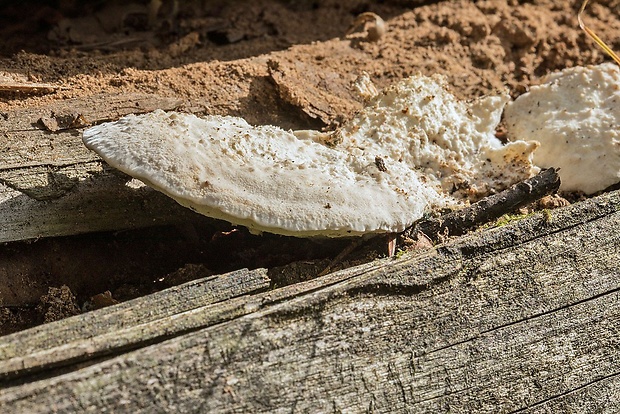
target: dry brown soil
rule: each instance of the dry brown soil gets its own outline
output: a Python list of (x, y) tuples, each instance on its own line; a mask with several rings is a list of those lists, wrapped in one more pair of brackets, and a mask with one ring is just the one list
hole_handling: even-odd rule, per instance
[[(150, 26), (145, 2), (59, 0), (55, 2), (32, 1), (0, 3), (0, 84), (48, 84), (52, 89), (0, 90), (0, 112), (98, 94), (139, 92), (183, 99), (185, 110), (201, 113), (238, 115), (255, 124), (275, 124), (287, 128), (332, 128), (351, 116), (362, 104), (349, 85), (360, 74), (365, 71), (380, 88), (414, 73), (445, 75), (458, 97), (471, 98), (507, 88), (513, 96), (520, 95), (547, 73), (572, 66), (599, 63), (608, 59), (577, 26), (577, 14), (581, 1), (551, 0), (525, 1), (450, 1), (388, 0), (377, 2), (358, 0), (326, 0), (180, 1), (178, 13), (172, 14), (172, 1), (166, 1)], [(2, 272), (18, 272), (44, 292), (38, 302), (0, 308), (0, 334), (78, 313), (85, 306), (102, 306), (191, 279), (243, 266), (270, 266), (277, 283), (289, 283), (317, 274), (347, 243), (330, 244), (273, 237), (254, 237), (241, 230), (212, 231), (196, 242), (182, 229), (147, 229), (126, 234), (84, 235), (0, 246)], [(617, 0), (593, 1), (588, 10), (587, 23), (616, 50), (620, 49), (620, 6)], [(349, 26), (362, 12), (374, 12), (385, 20), (389, 29), (376, 42), (368, 41), (366, 29), (346, 36)], [(293, 262), (288, 273), (277, 267)], [(108, 272), (95, 270), (110, 263)], [(366, 249), (364, 258), (377, 256)]]

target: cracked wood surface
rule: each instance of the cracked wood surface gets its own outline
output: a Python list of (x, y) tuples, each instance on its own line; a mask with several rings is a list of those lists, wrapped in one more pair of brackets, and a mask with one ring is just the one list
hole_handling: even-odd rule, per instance
[[(165, 335), (160, 332), (134, 350), (114, 349), (110, 355), (86, 354), (58, 369), (42, 369), (34, 374), (24, 370), (4, 379), (0, 396), (0, 406), (14, 412), (45, 411), (71, 412), (75, 411), (280, 412), (617, 412), (620, 408), (620, 305), (620, 234), (620, 192), (613, 192), (546, 214), (537, 214), (502, 227), (468, 234), (436, 248), (394, 260), (379, 261), (303, 283), (194, 308), (191, 330), (184, 323), (187, 313), (171, 316)], [(51, 338), (65, 325), (89, 318), (95, 322), (107, 309), (46, 325)], [(34, 330), (1, 338), (2, 347), (18, 338), (25, 343)], [(93, 336), (85, 325), (74, 334), (73, 341)], [(138, 301), (152, 301), (165, 291)], [(35, 351), (25, 349), (22, 359)]]
[[(95, 312), (86, 313), (81, 317), (68, 319), (55, 324), (54, 328), (44, 325), (13, 334), (10, 341), (0, 342), (0, 378), (14, 378), (53, 367), (88, 360), (101, 355), (113, 353), (120, 349), (136, 348), (151, 340), (204, 326), (207, 314), (212, 311), (212, 304), (253, 292), (268, 289), (270, 281), (264, 269), (249, 271), (245, 269), (193, 281), (168, 289), (160, 295), (153, 296), (145, 300), (141, 299), (133, 300)], [(212, 313), (214, 322), (220, 322), (227, 317), (233, 317), (243, 313), (243, 306), (236, 308), (229, 306), (230, 311), (227, 316), (223, 316), (221, 307)], [(239, 302), (230, 300), (229, 304)]]

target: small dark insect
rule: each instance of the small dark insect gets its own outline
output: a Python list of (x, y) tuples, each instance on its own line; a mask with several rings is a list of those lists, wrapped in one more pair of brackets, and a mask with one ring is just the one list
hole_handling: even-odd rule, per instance
[(375, 159), (375, 165), (377, 166), (378, 170), (382, 172), (386, 172), (388, 171), (385, 165), (384, 159), (382, 157), (378, 156), (376, 156)]
[(326, 203), (328, 204), (324, 205), (324, 208), (329, 209), (331, 209), (331, 207), (330, 203)]

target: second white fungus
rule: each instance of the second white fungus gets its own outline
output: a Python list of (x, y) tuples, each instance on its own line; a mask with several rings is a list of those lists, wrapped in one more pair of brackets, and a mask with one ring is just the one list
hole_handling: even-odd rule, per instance
[(533, 86), (529, 92), (520, 96), (506, 108), (505, 115), (509, 135), (514, 139), (539, 141), (541, 145), (534, 155), (534, 163), (541, 167), (560, 167), (559, 174), (561, 178), (561, 191), (580, 191), (589, 194), (602, 190), (620, 181), (620, 70), (617, 65), (609, 63), (596, 66), (570, 68), (544, 77), (542, 85)]

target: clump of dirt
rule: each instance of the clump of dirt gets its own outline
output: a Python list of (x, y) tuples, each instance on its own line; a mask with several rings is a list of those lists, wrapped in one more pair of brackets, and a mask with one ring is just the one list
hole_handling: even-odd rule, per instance
[(52, 322), (58, 320), (71, 316), (79, 314), (80, 310), (75, 295), (73, 294), (68, 286), (64, 285), (58, 288), (52, 287), (48, 287), (48, 293), (41, 297), (40, 302), (37, 306), (37, 311), (42, 314), (44, 323)]
[(42, 323), (47, 323), (59, 320), (79, 314), (82, 312), (75, 295), (68, 286), (64, 285), (58, 287), (48, 287), (47, 292), (40, 297), (36, 306), (0, 307), (0, 335), (3, 335), (14, 332)]
[[(546, 73), (573, 66), (601, 63), (607, 57), (579, 30), (576, 17), (581, 1), (548, 0), (526, 1), (395, 1), (371, 2), (363, 0), (286, 1), (262, 0), (231, 2), (222, 0), (182, 1), (175, 13), (170, 0), (152, 16), (147, 1), (29, 1), (0, 6), (0, 119), (6, 121), (10, 112), (96, 96), (139, 93), (180, 99), (182, 111), (241, 116), (253, 124), (274, 124), (286, 128), (335, 128), (362, 106), (362, 99), (354, 94), (350, 84), (365, 71), (379, 88), (415, 73), (445, 75), (456, 95), (469, 99), (507, 89), (516, 97)], [(250, 236), (245, 230), (230, 228), (205, 230), (159, 228), (120, 233), (94, 234), (1, 245), (0, 276), (20, 282), (7, 288), (8, 293), (22, 294), (22, 301), (0, 309), (0, 334), (76, 313), (88, 301), (105, 305), (139, 296), (195, 278), (245, 267), (270, 267), (275, 286), (314, 278), (344, 249), (349, 241), (311, 241), (273, 236)], [(616, 49), (620, 48), (620, 12), (615, 0), (594, 1), (588, 9), (587, 24)], [(345, 34), (359, 13), (374, 12), (386, 21), (388, 30), (377, 41), (369, 41), (364, 32)], [(384, 243), (359, 252), (339, 265), (352, 265), (384, 254)], [(36, 159), (36, 154), (27, 153), (23, 159)], [(25, 149), (2, 148), (3, 153)], [(0, 170), (15, 167), (0, 163)]]
[[(317, 87), (316, 81), (329, 82), (329, 76), (343, 78), (339, 84), (347, 84), (364, 70), (381, 87), (417, 72), (429, 75), (436, 73), (445, 74), (459, 96), (469, 98), (508, 88), (518, 95), (545, 73), (567, 67), (602, 62), (606, 57), (578, 28), (575, 16), (581, 1), (494, 2), (444, 1), (411, 9), (395, 1), (378, 4), (356, 1), (334, 2), (284, 2), (261, 0), (231, 3), (205, 2), (203, 7), (181, 10), (176, 18), (178, 30), (161, 33), (160, 29), (141, 32), (150, 39), (146, 44), (117, 43), (108, 37), (131, 39), (135, 31), (121, 30), (123, 24), (111, 25), (97, 43), (91, 45), (79, 36), (68, 39), (45, 40), (49, 53), (41, 54), (24, 51), (0, 61), (0, 70), (25, 74), (40, 82), (55, 84), (61, 87), (54, 94), (1, 100), (0, 110), (36, 105), (93, 94), (143, 92), (186, 99), (188, 107), (211, 113), (243, 115), (255, 123), (278, 122), (275, 112), (260, 107), (274, 103), (279, 83), (270, 78), (269, 62), (284, 60), (294, 64), (285, 75), (296, 80), (301, 88)], [(620, 30), (620, 19), (611, 1), (592, 3), (588, 24), (617, 48)], [(375, 43), (344, 36), (358, 12), (372, 11), (383, 17), (389, 25), (387, 33)], [(321, 119), (325, 125), (351, 115), (356, 107), (332, 105)], [(221, 31), (242, 33), (224, 41), (213, 40), (212, 27), (203, 21), (212, 18), (220, 21)], [(82, 27), (80, 20), (94, 18), (87, 15), (65, 20), (77, 32), (91, 33), (91, 26)], [(194, 2), (180, 2), (188, 8)], [(115, 16), (124, 14), (115, 8)]]

